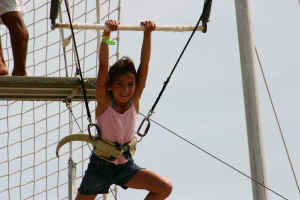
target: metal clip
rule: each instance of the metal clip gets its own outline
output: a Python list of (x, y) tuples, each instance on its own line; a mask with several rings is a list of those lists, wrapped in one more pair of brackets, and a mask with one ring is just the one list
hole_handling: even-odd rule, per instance
[[(146, 136), (150, 128), (150, 122), (149, 117), (145, 117), (141, 123), (137, 131), (137, 136), (138, 134), (141, 138), (142, 137)], [(143, 126), (143, 125), (146, 121), (147, 123), (147, 125), (143, 134), (141, 133), (140, 132), (140, 131)]]
[[(92, 141), (96, 141), (98, 137), (101, 137), (101, 131), (100, 127), (96, 124), (95, 123), (91, 123), (89, 124), (87, 130), (88, 128), (88, 133), (90, 138)], [(91, 131), (91, 127), (93, 127), (94, 126), (96, 128), (97, 132), (97, 136), (93, 137), (95, 136), (92, 136)]]

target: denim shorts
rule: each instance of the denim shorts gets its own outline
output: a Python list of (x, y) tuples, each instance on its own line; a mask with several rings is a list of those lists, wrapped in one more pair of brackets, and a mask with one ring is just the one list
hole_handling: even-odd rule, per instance
[(109, 189), (112, 184), (118, 185), (125, 189), (127, 189), (126, 185), (129, 180), (141, 169), (139, 166), (134, 163), (133, 159), (128, 160), (125, 164), (116, 165), (100, 158), (92, 152), (89, 164), (81, 183), (81, 184), (78, 190), (80, 194), (90, 195), (95, 194), (104, 194), (109, 192)]

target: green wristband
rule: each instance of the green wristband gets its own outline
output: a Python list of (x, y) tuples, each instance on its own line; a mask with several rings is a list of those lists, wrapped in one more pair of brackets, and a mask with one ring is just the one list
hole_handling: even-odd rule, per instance
[(115, 42), (110, 40), (107, 38), (103, 38), (103, 40), (102, 38), (103, 42), (109, 45), (115, 45)]

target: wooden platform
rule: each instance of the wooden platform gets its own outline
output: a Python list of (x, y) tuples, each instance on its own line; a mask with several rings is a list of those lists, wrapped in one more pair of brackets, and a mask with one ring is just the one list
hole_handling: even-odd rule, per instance
[[(43, 101), (63, 101), (69, 99), (73, 101), (82, 101), (84, 100), (81, 87), (79, 78), (55, 77), (38, 77), (4, 76), (0, 76), (0, 100), (8, 100)], [(88, 78), (84, 79), (87, 96), (88, 100), (95, 100), (96, 88), (96, 78)]]

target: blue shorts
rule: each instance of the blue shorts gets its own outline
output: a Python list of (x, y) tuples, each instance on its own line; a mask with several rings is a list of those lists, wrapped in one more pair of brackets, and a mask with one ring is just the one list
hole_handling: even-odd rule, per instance
[(95, 194), (104, 194), (109, 192), (109, 189), (112, 184), (115, 184), (127, 189), (126, 185), (131, 178), (141, 169), (138, 165), (136, 165), (132, 159), (128, 160), (125, 164), (116, 165), (100, 158), (94, 153), (92, 153), (88, 167), (83, 178), (80, 186), (78, 190), (80, 194), (90, 195)]

